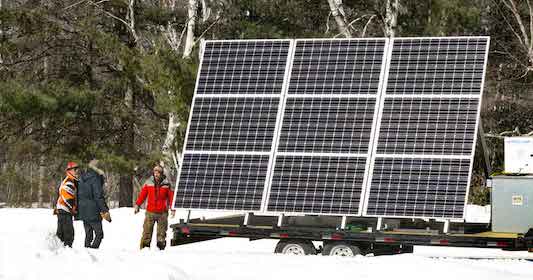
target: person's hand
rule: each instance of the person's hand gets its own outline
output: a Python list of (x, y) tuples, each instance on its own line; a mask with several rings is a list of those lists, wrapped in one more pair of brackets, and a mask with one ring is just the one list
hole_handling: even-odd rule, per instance
[(53, 215), (58, 215), (58, 210), (59, 209), (55, 208), (53, 210)]
[(171, 210), (171, 213), (170, 218), (174, 218), (175, 216), (176, 211), (175, 210)]
[(134, 214), (137, 214), (140, 210), (139, 206), (137, 205), (135, 205), (134, 208)]
[(109, 212), (101, 212), (100, 214), (102, 218), (103, 219), (109, 222), (111, 222), (112, 221), (111, 216)]

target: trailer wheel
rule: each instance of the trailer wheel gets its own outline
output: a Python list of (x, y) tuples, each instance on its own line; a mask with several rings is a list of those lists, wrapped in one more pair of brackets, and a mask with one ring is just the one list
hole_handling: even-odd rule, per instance
[(316, 249), (311, 241), (301, 240), (280, 240), (276, 246), (275, 253), (279, 253), (293, 255), (316, 255)]
[(414, 246), (412, 245), (402, 245), (402, 247), (400, 253), (413, 253), (414, 251)]
[(340, 256), (353, 257), (357, 255), (361, 255), (361, 251), (360, 248), (352, 244), (344, 242), (327, 242), (329, 243), (325, 243), (324, 248), (322, 252), (323, 255), (336, 256)]

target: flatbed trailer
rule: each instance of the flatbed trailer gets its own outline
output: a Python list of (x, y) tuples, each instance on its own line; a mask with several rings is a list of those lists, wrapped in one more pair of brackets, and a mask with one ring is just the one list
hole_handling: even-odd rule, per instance
[[(219, 218), (182, 220), (178, 224), (170, 225), (173, 230), (172, 246), (180, 245), (226, 237), (234, 237), (247, 238), (251, 241), (262, 239), (275, 239), (279, 240), (274, 252), (290, 254), (314, 254), (351, 256), (361, 254), (387, 255), (403, 253), (412, 253), (414, 245), (432, 246), (495, 248), (514, 251), (527, 250), (533, 253), (533, 230), (523, 233), (500, 233), (490, 231), (490, 224), (462, 223), (450, 223), (447, 232), (443, 222), (427, 220), (403, 219), (390, 219), (385, 222), (386, 228), (378, 230), (378, 219), (356, 217), (343, 228), (339, 217), (305, 216), (284, 217), (284, 221), (280, 223), (280, 218), (275, 216), (255, 216), (251, 214), (228, 216)], [(313, 241), (323, 242), (323, 246), (315, 247)]]

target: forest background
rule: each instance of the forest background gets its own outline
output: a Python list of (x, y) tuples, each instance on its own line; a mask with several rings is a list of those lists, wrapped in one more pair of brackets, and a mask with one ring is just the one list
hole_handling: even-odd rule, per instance
[[(62, 179), (67, 161), (77, 161), (85, 165), (91, 157), (98, 157), (107, 175), (106, 194), (111, 207), (130, 206), (144, 179), (148, 176), (154, 163), (162, 162), (173, 182), (178, 166), (196, 77), (199, 49), (203, 39), (215, 39), (385, 37), (491, 35), (491, 42), (482, 107), (482, 124), (488, 148), (489, 160), (495, 172), (503, 170), (503, 136), (533, 136), (533, 3), (524, 0), (290, 0), (0, 0), (0, 207), (51, 207), (55, 202), (57, 187)], [(469, 201), (481, 205), (489, 203), (488, 189), (484, 188), (483, 152), (477, 148)]]

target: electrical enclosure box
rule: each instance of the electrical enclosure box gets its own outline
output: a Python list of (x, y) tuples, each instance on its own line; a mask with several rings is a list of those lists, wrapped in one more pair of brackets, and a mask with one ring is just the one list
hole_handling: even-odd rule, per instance
[(494, 176), (492, 184), (492, 231), (499, 232), (525, 233), (531, 228), (533, 228), (533, 176)]
[(505, 173), (524, 174), (533, 174), (533, 137), (506, 137), (504, 147), (505, 157), (504, 155), (505, 169)]

